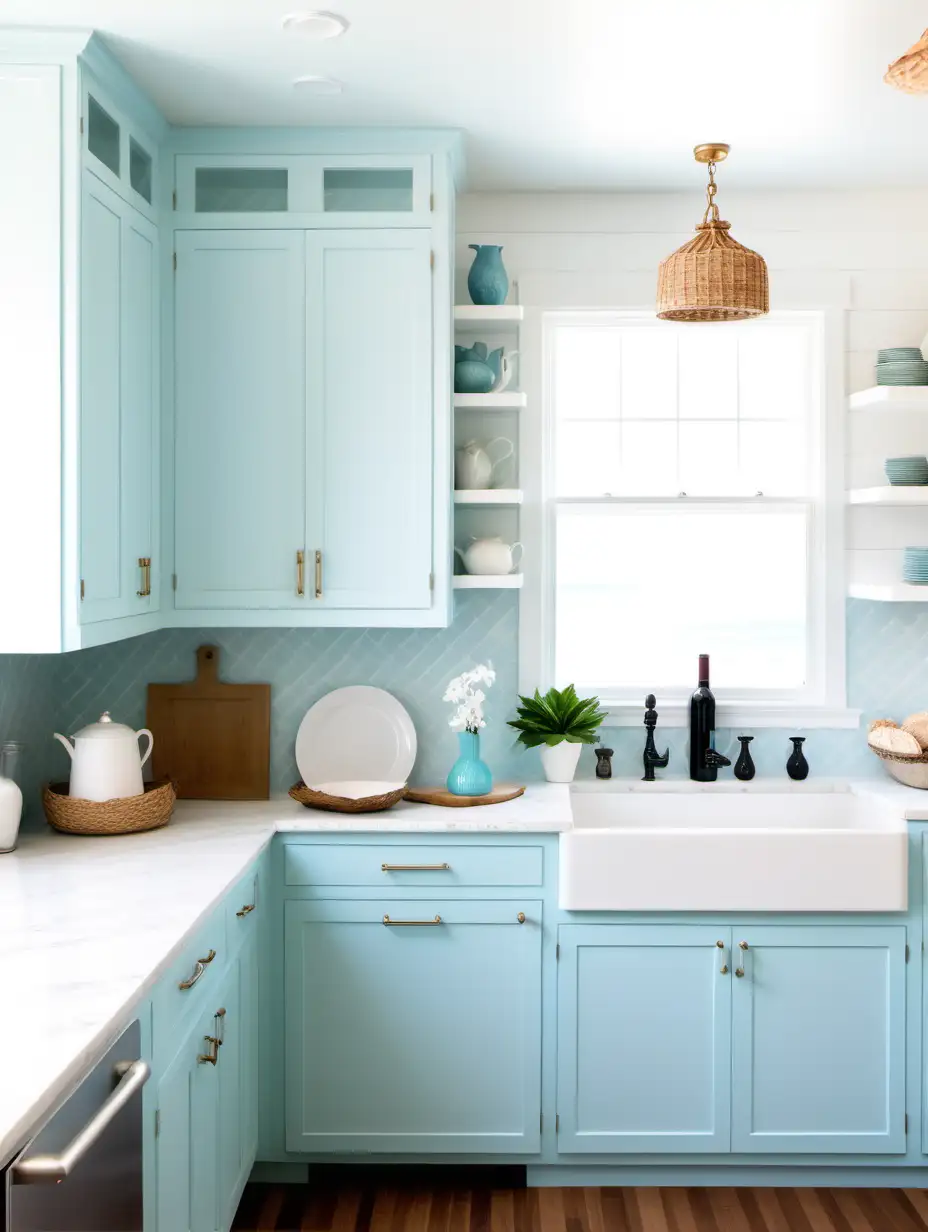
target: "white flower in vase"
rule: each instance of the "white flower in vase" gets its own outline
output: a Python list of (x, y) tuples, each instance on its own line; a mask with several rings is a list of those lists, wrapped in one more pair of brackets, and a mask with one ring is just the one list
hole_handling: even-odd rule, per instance
[(466, 731), (477, 734), (485, 725), (483, 710), (486, 694), (478, 685), (492, 686), (497, 676), (490, 663), (476, 667), (449, 682), (442, 700), (455, 704), (455, 709), (448, 723), (453, 731)]

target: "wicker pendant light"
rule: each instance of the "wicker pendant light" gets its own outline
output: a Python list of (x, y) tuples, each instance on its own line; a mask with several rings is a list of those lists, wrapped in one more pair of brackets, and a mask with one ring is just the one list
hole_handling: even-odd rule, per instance
[(714, 176), (716, 163), (727, 158), (729, 146), (720, 142), (695, 146), (694, 154), (697, 161), (708, 165), (707, 208), (694, 237), (660, 264), (658, 278), (657, 315), (661, 319), (679, 321), (736, 321), (765, 314), (770, 311), (767, 264), (759, 254), (741, 245), (729, 235), (730, 223), (721, 219), (715, 202), (716, 188)]
[(913, 94), (928, 93), (928, 30), (926, 30), (918, 41), (889, 67), (884, 77), (885, 82), (904, 92)]

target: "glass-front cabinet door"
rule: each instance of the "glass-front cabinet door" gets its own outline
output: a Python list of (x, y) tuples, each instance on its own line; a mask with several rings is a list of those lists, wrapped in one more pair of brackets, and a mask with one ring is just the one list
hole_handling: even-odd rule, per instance
[(420, 222), (431, 210), (431, 156), (365, 155), (256, 155), (208, 156), (178, 155), (176, 161), (177, 211), (203, 215), (299, 214), (305, 224), (315, 215), (328, 226), (362, 225), (367, 220), (381, 225), (402, 226)]
[(84, 167), (141, 213), (154, 220), (156, 205), (155, 199), (157, 152), (154, 143), (131, 122), (85, 71), (81, 115), (84, 151)]

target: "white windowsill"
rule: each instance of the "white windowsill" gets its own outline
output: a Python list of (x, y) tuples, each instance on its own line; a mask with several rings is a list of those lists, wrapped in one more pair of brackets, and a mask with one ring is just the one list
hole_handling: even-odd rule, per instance
[[(799, 703), (730, 702), (716, 701), (716, 728), (756, 729), (761, 728), (788, 728), (796, 730), (817, 729), (858, 729), (862, 711), (838, 706), (806, 706)], [(601, 705), (609, 714), (604, 727), (634, 727), (643, 725), (645, 707), (643, 696), (641, 702), (601, 700)], [(658, 726), (671, 727), (687, 727), (689, 722), (689, 702), (673, 700), (662, 703), (659, 694), (657, 700)]]

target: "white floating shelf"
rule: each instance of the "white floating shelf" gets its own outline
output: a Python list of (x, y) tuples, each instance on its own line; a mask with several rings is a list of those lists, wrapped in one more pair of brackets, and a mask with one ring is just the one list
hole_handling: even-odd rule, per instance
[(849, 406), (851, 410), (861, 410), (883, 408), (908, 409), (928, 409), (928, 386), (877, 386), (849, 395)]
[(454, 393), (454, 405), (456, 409), (513, 410), (524, 408), (527, 404), (527, 396), (524, 392), (505, 391), (497, 393), (475, 394)]
[(522, 305), (455, 305), (454, 310), (454, 320), (458, 325), (480, 327), (515, 325), (524, 319), (524, 310)]
[(455, 505), (488, 506), (496, 506), (519, 505), (523, 502), (523, 491), (515, 489), (459, 490), (454, 490), (454, 501)]
[(928, 585), (917, 585), (901, 582), (890, 584), (870, 584), (854, 583), (849, 586), (849, 597), (887, 602), (917, 602), (928, 603)]
[(920, 506), (918, 505), (928, 505), (928, 485), (911, 486), (907, 485), (885, 485), (881, 486), (853, 489), (848, 491), (847, 496), (848, 504), (853, 505)]
[(453, 589), (520, 589), (523, 585), (523, 577), (521, 573), (506, 575), (454, 575), (453, 580)]

